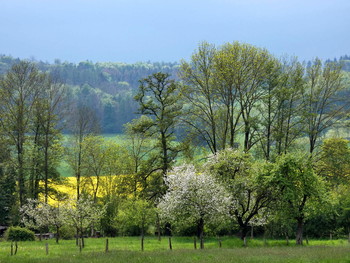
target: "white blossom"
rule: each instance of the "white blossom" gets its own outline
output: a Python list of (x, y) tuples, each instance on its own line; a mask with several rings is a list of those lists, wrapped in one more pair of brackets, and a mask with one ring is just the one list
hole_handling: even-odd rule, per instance
[(164, 196), (158, 206), (162, 217), (172, 223), (176, 223), (183, 222), (195, 224), (201, 219), (206, 223), (211, 223), (213, 224), (222, 222), (228, 215), (230, 200), (227, 193), (224, 188), (217, 183), (213, 177), (205, 173), (197, 173), (193, 165), (184, 165), (186, 166), (176, 167), (173, 170), (169, 172), (166, 178), (166, 183), (168, 187), (168, 191)]

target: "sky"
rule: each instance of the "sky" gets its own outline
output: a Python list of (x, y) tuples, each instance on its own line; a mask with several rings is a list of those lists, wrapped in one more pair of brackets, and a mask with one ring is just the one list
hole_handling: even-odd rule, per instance
[(52, 62), (56, 59), (75, 63), (88, 60), (95, 62), (118, 62), (133, 63), (143, 61), (162, 62), (177, 62), (182, 59), (189, 60), (202, 40), (219, 46), (228, 42), (239, 41), (267, 49), (276, 56), (297, 56), (301, 60), (309, 60), (314, 58), (331, 59), (350, 53), (350, 0), (172, 0), (0, 0), (0, 54), (10, 55), (14, 57)]

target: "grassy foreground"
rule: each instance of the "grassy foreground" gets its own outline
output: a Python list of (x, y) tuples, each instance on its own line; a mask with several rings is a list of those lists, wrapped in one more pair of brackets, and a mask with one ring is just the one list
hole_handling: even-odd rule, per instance
[(86, 239), (86, 246), (81, 253), (73, 240), (63, 241), (56, 245), (54, 240), (48, 240), (49, 248), (49, 253), (47, 256), (45, 246), (46, 241), (22, 242), (18, 242), (18, 251), (16, 255), (10, 256), (10, 242), (0, 242), (0, 263), (9, 263), (16, 262), (20, 263), (35, 262), (48, 262), (52, 263), (67, 262), (75, 263), (82, 262), (96, 263), (129, 262), (153, 262), (151, 263), (165, 262), (244, 262), (350, 262), (350, 247), (346, 240), (321, 241), (311, 240), (308, 245), (300, 247), (292, 245), (286, 246), (285, 240), (269, 240), (265, 246), (262, 240), (255, 239), (248, 242), (248, 247), (242, 247), (241, 241), (236, 238), (222, 238), (222, 248), (218, 248), (218, 240), (213, 238), (205, 241), (205, 250), (193, 250), (193, 238), (178, 237), (172, 238), (172, 242), (173, 250), (169, 250), (167, 238), (163, 238), (159, 243), (154, 237), (145, 238), (144, 246), (145, 251), (140, 251), (140, 239), (136, 237), (120, 237), (109, 239), (109, 253), (104, 253), (106, 239)]

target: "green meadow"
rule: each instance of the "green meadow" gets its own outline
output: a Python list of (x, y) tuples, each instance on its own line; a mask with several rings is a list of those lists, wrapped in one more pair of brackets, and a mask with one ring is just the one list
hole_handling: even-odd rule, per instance
[[(288, 246), (285, 240), (268, 240), (265, 242), (261, 239), (248, 240), (247, 247), (244, 247), (242, 242), (239, 238), (227, 237), (220, 238), (223, 247), (219, 248), (219, 242), (217, 238), (209, 238), (205, 240), (205, 250), (194, 249), (193, 237), (172, 237), (172, 250), (169, 249), (169, 239), (164, 236), (160, 242), (154, 237), (145, 237), (144, 244), (144, 251), (141, 251), (141, 243), (139, 237), (119, 237), (108, 239), (108, 252), (105, 251), (106, 238), (90, 238), (85, 240), (85, 248), (80, 252), (79, 248), (75, 245), (75, 240), (61, 240), (57, 245), (53, 239), (46, 241), (18, 242), (18, 249), (16, 255), (11, 256), (11, 242), (0, 242), (0, 263), (9, 263), (16, 262), (20, 263), (39, 262), (48, 262), (52, 263), (67, 262), (87, 262), (92, 263), (103, 262), (156, 262), (256, 262), (350, 262), (350, 246), (347, 240), (343, 239), (335, 240), (310, 240), (308, 245), (301, 246), (295, 246), (292, 240)], [(48, 243), (48, 256), (46, 253), (46, 243)]]

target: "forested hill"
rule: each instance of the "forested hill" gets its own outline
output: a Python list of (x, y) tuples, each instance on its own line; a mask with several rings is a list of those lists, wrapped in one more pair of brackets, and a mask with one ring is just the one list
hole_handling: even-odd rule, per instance
[(343, 67), (343, 70), (349, 72), (350, 72), (350, 55), (343, 55), (345, 56), (340, 56), (340, 58), (338, 59), (334, 58), (333, 60), (327, 60), (327, 62), (332, 62), (330, 61), (336, 62), (338, 62), (342, 63)]
[[(100, 121), (101, 129), (103, 133), (119, 133), (123, 131), (123, 125), (133, 119), (137, 110), (137, 104), (133, 99), (135, 93), (139, 85), (139, 80), (159, 71), (170, 74), (173, 78), (177, 77), (177, 73), (178, 63), (159, 63), (143, 62), (133, 64), (119, 63), (94, 63), (87, 61), (81, 62), (77, 64), (57, 60), (52, 64), (40, 61), (34, 61), (40, 70), (52, 72), (63, 82), (68, 85), (73, 103), (82, 103), (94, 109)], [(10, 56), (0, 55), (0, 75), (4, 74), (12, 65), (21, 61)]]
[[(100, 122), (101, 129), (103, 133), (119, 133), (123, 131), (123, 125), (136, 117), (137, 104), (133, 99), (135, 93), (139, 85), (139, 80), (157, 72), (169, 73), (173, 78), (177, 78), (178, 63), (143, 62), (132, 64), (108, 62), (104, 63), (94, 63), (87, 61), (76, 63), (62, 62), (57, 59), (54, 63), (50, 63), (39, 61), (34, 61), (40, 70), (52, 72), (69, 87), (70, 96), (73, 102), (85, 104), (89, 107), (94, 109)], [(19, 62), (19, 59), (4, 55), (0, 55), (0, 75), (4, 74), (12, 65)], [(350, 72), (350, 56), (346, 55), (332, 61), (341, 61), (343, 64), (343, 69)]]

